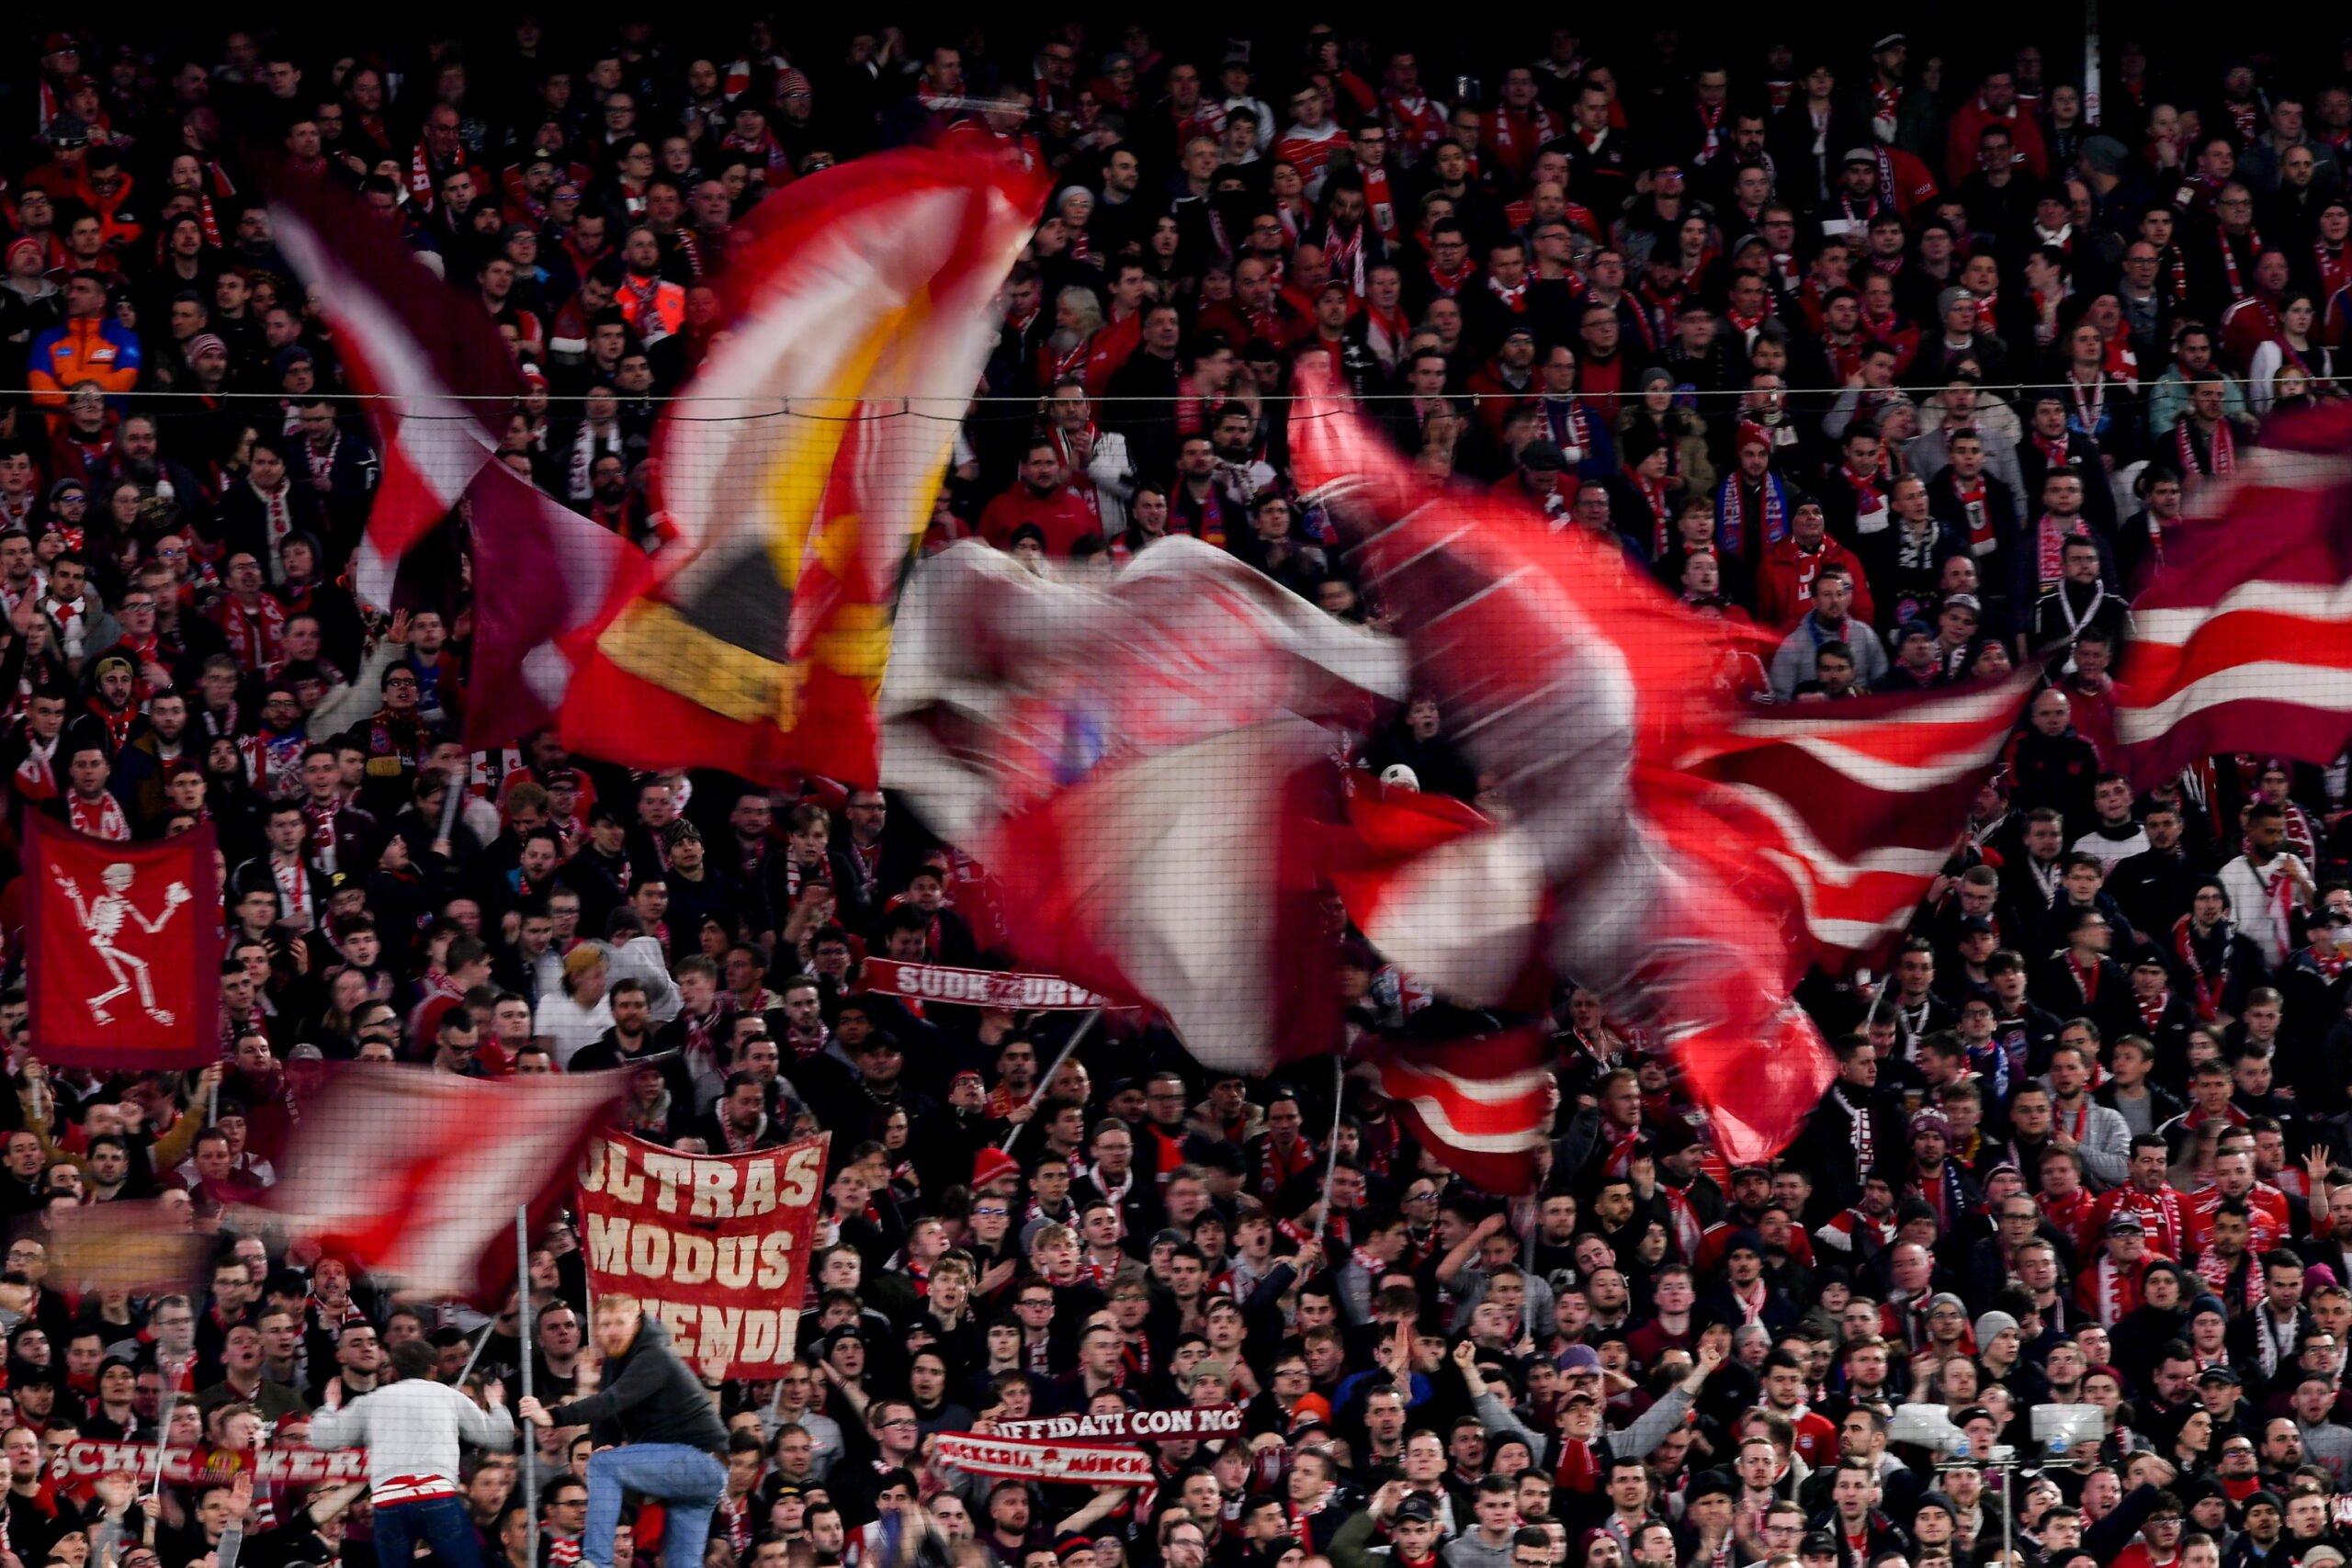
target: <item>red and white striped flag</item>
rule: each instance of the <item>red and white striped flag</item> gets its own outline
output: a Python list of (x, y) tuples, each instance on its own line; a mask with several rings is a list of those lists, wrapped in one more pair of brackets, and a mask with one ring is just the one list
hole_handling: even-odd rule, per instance
[(402, 247), (394, 229), (325, 180), (283, 174), (271, 184), (272, 232), (302, 278), (319, 290), (342, 364), (358, 393), (378, 448), (381, 472), (365, 533), (352, 561), (352, 586), (364, 602), (389, 610), (398, 560), (449, 515), (481, 468), (493, 460), (521, 381), (512, 355), (474, 294), (448, 287)]
[(1788, 998), (1801, 964), (1784, 938), (1777, 900), (1750, 876), (1747, 841), (1701, 800), (1674, 765), (1673, 737), (1687, 733), (1709, 687), (1715, 649), (1702, 625), (1675, 607), (1611, 540), (1544, 524), (1487, 499), (1432, 494), (1340, 397), (1310, 383), (1293, 405), (1292, 452), (1302, 482), (1317, 488), (1381, 602), (1398, 613), (1411, 650), (1416, 689), (1436, 693), (1451, 728), (1510, 807), (1509, 842), (1474, 856), (1472, 834), (1437, 852), (1453, 859), (1444, 897), (1386, 898), (1363, 930), (1399, 966), (1472, 1006), (1500, 1001), (1495, 984), (1518, 973), (1445, 928), (1443, 910), (1474, 906), (1482, 876), (1513, 921), (1540, 909), (1541, 928), (1488, 932), (1517, 956), (1539, 949), (1553, 976), (1595, 987), (1611, 1015), (1655, 1038), (1682, 1066), (1686, 1087), (1709, 1111), (1716, 1148), (1733, 1158), (1763, 1158), (1783, 1146), (1815, 1103), (1830, 1070), (1816, 1032)]
[(1544, 1137), (1547, 1118), (1558, 1103), (1557, 1081), (1547, 1068), (1552, 1048), (1545, 1030), (1529, 1025), (1498, 1034), (1446, 1039), (1367, 1037), (1358, 1042), (1355, 1070), (1369, 1074), (1415, 1139), (1473, 1186), (1493, 1194), (1517, 1194), (1532, 1188), (1535, 1156)]
[(585, 1073), (492, 1081), (466, 1078), (421, 1067), (356, 1063), (334, 1071), (316, 1102), (306, 1106), (281, 1179), (257, 1208), (259, 1218), (350, 1263), (427, 1296), (495, 1303), (514, 1281), (514, 1227), (516, 1205), (530, 1205), (535, 1224), (571, 1190), (581, 1154), (626, 1088), (627, 1073)]
[(2133, 630), (2120, 673), (2117, 726), (2134, 778), (2145, 785), (2169, 778), (2201, 756), (2237, 750), (2329, 763), (2352, 741), (2352, 409), (2339, 402), (2267, 424), (2263, 446), (2245, 456), (2234, 471), (2193, 491), (2194, 519), (2165, 532), (2162, 565), (2132, 606)]
[(1756, 862), (1786, 878), (1789, 899), (1824, 958), (1860, 958), (1905, 929), (1951, 852), (1974, 795), (1991, 772), (2040, 676), (2027, 670), (1996, 685), (1783, 708), (1744, 709), (1692, 736), (1675, 769), (1697, 783), (1699, 804), (1736, 829)]
[(1313, 815), (1318, 772), (1328, 773), (1329, 737), (1313, 722), (1279, 717), (1165, 750), (1112, 762), (989, 832), (976, 849), (1002, 881), (1006, 908), (1021, 911), (1012, 942), (1023, 960), (1125, 1001), (1158, 1008), (1195, 1058), (1213, 1070), (1264, 1075), (1283, 1060), (1321, 1054), (1339, 1044), (1338, 934), (1321, 918), (1309, 835), (1292, 829)]

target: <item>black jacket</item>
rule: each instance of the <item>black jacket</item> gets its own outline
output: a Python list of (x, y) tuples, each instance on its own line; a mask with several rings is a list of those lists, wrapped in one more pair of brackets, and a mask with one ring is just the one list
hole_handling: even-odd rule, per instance
[(699, 1379), (671, 1351), (669, 1332), (660, 1321), (645, 1315), (628, 1351), (607, 1362), (605, 1385), (597, 1393), (554, 1407), (550, 1414), (557, 1427), (590, 1425), (597, 1443), (673, 1443), (718, 1454), (727, 1448), (728, 1434)]

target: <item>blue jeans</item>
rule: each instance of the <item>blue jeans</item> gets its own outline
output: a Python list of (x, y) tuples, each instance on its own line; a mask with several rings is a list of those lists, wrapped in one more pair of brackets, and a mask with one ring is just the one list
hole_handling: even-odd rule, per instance
[(435, 1557), (454, 1568), (483, 1568), (480, 1540), (462, 1498), (454, 1496), (393, 1504), (378, 1508), (373, 1512), (373, 1537), (378, 1561), (387, 1568), (408, 1568), (417, 1541), (426, 1542)]
[(660, 1499), (668, 1505), (662, 1556), (665, 1568), (700, 1568), (713, 1511), (725, 1493), (726, 1471), (720, 1461), (707, 1450), (678, 1444), (641, 1443), (609, 1448), (593, 1454), (588, 1463), (586, 1523), (582, 1539), (582, 1561), (586, 1568), (610, 1568), (624, 1489)]

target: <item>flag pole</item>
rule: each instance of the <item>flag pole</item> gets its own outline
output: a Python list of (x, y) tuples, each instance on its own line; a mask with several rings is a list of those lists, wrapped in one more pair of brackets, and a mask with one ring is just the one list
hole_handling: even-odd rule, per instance
[(1344, 1112), (1345, 1047), (1333, 1050), (1334, 1074), (1334, 1102), (1331, 1127), (1327, 1151), (1326, 1169), (1322, 1186), (1319, 1231), (1329, 1231), (1331, 1227), (1332, 1216), (1329, 1205), (1335, 1178), (1338, 1155), (1338, 1136)]
[[(517, 1304), (521, 1397), (525, 1402), (533, 1398), (532, 1336), (533, 1332), (529, 1278), (530, 1250), (528, 1205), (525, 1202), (516, 1207)], [(528, 1535), (526, 1562), (537, 1563), (539, 1545), (538, 1491), (533, 1450), (518, 1453), (524, 1483)], [(536, 1450), (536, 1427), (525, 1422), (523, 1431), (534, 1435), (528, 1439)], [(489, 1337), (485, 1328), (483, 1342)]]
[(159, 1497), (170, 1446), (170, 1429), (175, 1407), (177, 1402), (177, 1380), (180, 1368), (187, 1364), (185, 1359), (165, 1358), (159, 1353), (157, 1363), (165, 1379), (163, 1400), (159, 1411), (157, 1432), (157, 1453), (155, 1472), (149, 1493), (149, 1497)]
[[(1034, 1105), (1045, 1097), (1046, 1086), (1063, 1064), (1069, 1059), (1099, 1021), (1102, 1010), (1100, 1007), (1091, 1010), (1074, 1031), (1069, 1039), (1039, 1079), (1036, 1090), (1031, 1097), (1029, 1103)], [(1026, 1123), (1015, 1123), (999, 1145), (1000, 1151), (1008, 1151)]]
[(489, 1331), (492, 1324), (486, 1324), (475, 1340), (468, 1359), (453, 1384), (461, 1390), (479, 1361), (489, 1338)]

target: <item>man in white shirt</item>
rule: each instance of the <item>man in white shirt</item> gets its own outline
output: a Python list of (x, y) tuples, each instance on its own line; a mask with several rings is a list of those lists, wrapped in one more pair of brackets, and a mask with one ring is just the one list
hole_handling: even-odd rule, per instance
[(2299, 858), (2281, 848), (2285, 834), (2284, 812), (2278, 805), (2264, 801), (2251, 807), (2245, 817), (2245, 852), (2223, 866), (2219, 874), (2239, 931), (2274, 969), (2287, 961), (2294, 950), (2290, 919), (2298, 898), (2308, 908), (2316, 899), (2316, 889), (2309, 870)]

